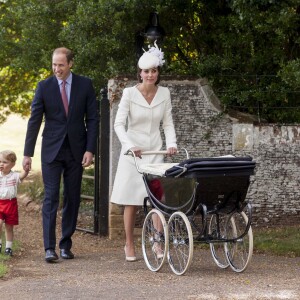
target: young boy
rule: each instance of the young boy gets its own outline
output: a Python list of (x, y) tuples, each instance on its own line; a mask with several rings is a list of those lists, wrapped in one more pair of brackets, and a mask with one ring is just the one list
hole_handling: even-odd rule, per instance
[(29, 170), (23, 171), (20, 173), (12, 171), (12, 169), (15, 165), (16, 159), (16, 154), (13, 151), (7, 150), (0, 152), (0, 254), (2, 250), (2, 227), (5, 222), (6, 248), (4, 254), (7, 255), (12, 256), (13, 231), (13, 227), (18, 224), (18, 215), (17, 192), (17, 187), (20, 182), (29, 174)]

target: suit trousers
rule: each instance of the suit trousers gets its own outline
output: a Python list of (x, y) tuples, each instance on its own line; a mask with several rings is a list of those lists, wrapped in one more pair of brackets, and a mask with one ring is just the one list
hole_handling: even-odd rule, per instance
[(42, 210), (43, 224), (43, 232), (44, 246), (45, 250), (56, 248), (56, 225), (57, 211), (59, 206), (60, 190), (61, 177), (63, 176), (63, 197), (61, 233), (61, 238), (59, 244), (59, 248), (62, 249), (70, 250), (72, 246), (72, 236), (75, 231), (80, 203), (81, 185), (83, 170), (82, 164), (74, 159), (67, 137), (53, 162), (49, 163), (42, 162), (42, 171), (45, 194)]

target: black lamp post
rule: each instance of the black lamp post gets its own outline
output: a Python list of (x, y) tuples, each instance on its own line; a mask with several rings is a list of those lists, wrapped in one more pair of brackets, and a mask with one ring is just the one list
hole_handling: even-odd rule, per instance
[(156, 41), (158, 45), (161, 44), (163, 39), (166, 34), (165, 35), (165, 30), (160, 26), (159, 21), (158, 13), (156, 12), (152, 12), (149, 16), (149, 20), (147, 25), (146, 26), (143, 31), (138, 32), (135, 39), (136, 45), (136, 59), (138, 60), (143, 53), (143, 49), (145, 41), (146, 39), (147, 44), (152, 43), (152, 44)]

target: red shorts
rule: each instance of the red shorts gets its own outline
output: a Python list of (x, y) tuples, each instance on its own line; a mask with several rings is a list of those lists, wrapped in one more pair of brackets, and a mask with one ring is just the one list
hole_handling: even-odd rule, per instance
[(15, 198), (11, 200), (0, 200), (0, 219), (4, 220), (6, 224), (11, 225), (18, 225), (18, 206), (17, 199)]

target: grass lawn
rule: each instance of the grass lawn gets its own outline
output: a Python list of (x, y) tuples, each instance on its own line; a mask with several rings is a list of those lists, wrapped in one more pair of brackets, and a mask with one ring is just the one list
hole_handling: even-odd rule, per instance
[[(8, 268), (7, 265), (8, 260), (9, 262), (10, 256), (4, 255), (5, 247), (5, 238), (3, 232), (2, 234), (2, 252), (0, 254), (0, 278), (4, 276), (6, 273)], [(14, 241), (13, 244), (13, 251), (17, 250), (19, 247), (19, 243), (16, 241)]]
[[(16, 165), (14, 169), (18, 171), (22, 169), (22, 165), (24, 144), (27, 126), (28, 119), (24, 119), (16, 115), (11, 115), (8, 119), (4, 124), (0, 124), (0, 135), (1, 141), (0, 146), (0, 150), (4, 150), (8, 149), (14, 151), (17, 156), (17, 160)], [(32, 159), (33, 163), (32, 165), (33, 171), (37, 171), (41, 169), (40, 157), (41, 141), (41, 137), (42, 127), (38, 138), (35, 150), (35, 155)]]
[(254, 243), (254, 250), (258, 252), (269, 253), (269, 254), (280, 255), (291, 257), (300, 257), (300, 226), (293, 226), (289, 227), (282, 227), (259, 229), (253, 229)]
[(3, 263), (5, 259), (8, 259), (2, 254), (0, 254), (0, 278), (2, 277), (6, 274), (7, 270), (7, 268), (5, 264)]

